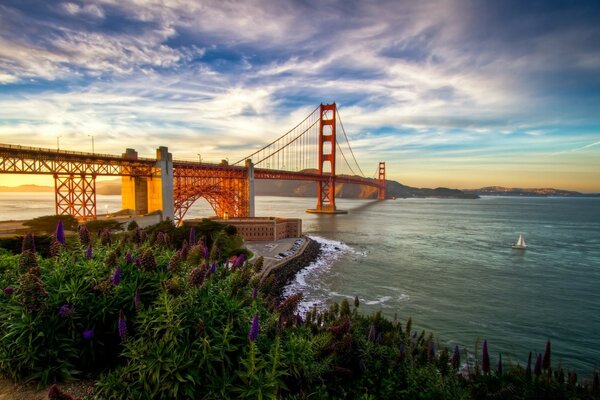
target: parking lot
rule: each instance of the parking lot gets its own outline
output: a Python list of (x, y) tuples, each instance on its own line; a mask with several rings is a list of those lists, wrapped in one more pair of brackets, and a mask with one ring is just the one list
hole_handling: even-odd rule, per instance
[(265, 266), (269, 266), (283, 261), (300, 253), (307, 242), (305, 238), (288, 238), (276, 241), (249, 241), (245, 243), (246, 247), (257, 256), (263, 256), (265, 260)]

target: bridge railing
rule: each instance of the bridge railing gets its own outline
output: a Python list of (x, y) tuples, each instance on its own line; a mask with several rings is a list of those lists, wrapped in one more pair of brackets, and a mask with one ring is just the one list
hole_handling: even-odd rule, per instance
[[(9, 149), (22, 150), (35, 152), (52, 153), (63, 155), (83, 156), (99, 158), (104, 158), (117, 159), (122, 160), (123, 158), (117, 155), (111, 154), (83, 152), (74, 151), (68, 150), (52, 149), (35, 147), (18, 145), (8, 144), (0, 144), (0, 149), (4, 148)], [(151, 161), (155, 162), (157, 159), (150, 158), (138, 157), (135, 161)]]

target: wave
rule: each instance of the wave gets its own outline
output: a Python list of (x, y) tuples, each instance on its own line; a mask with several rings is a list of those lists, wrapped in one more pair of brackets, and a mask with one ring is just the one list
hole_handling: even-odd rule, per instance
[(342, 242), (311, 235), (306, 235), (312, 240), (318, 242), (321, 246), (319, 256), (311, 263), (306, 267), (297, 273), (293, 280), (282, 290), (283, 297), (287, 297), (300, 291), (304, 292), (304, 299), (298, 306), (298, 311), (303, 314), (315, 306), (319, 309), (325, 308), (325, 302), (330, 298), (330, 294), (320, 296), (316, 294), (314, 289), (318, 286), (319, 277), (328, 273), (333, 265), (342, 255), (350, 253), (359, 256), (364, 255), (364, 252), (358, 252), (348, 245)]

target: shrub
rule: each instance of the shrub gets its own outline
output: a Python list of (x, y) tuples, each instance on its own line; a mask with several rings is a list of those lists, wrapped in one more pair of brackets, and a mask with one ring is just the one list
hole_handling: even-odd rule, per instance
[(102, 219), (98, 220), (94, 220), (86, 222), (85, 225), (89, 230), (89, 231), (97, 234), (105, 230), (116, 231), (122, 230), (123, 223), (120, 223), (119, 221), (111, 219)]
[(52, 215), (48, 216), (43, 216), (27, 221), (22, 224), (29, 227), (36, 233), (46, 233), (50, 234), (54, 232), (56, 228), (58, 221), (62, 221), (63, 223), (64, 229), (71, 231), (76, 231), (78, 226), (78, 221), (73, 217), (69, 215)]

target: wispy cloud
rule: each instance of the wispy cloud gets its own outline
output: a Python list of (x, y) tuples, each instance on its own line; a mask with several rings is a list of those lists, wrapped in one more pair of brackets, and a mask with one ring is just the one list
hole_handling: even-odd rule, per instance
[[(600, 103), (600, 33), (596, 26), (599, 8), (594, 2), (581, 2), (575, 5), (517, 2), (482, 3), (465, 0), (448, 1), (312, 2), (251, 0), (247, 2), (163, 0), (102, 0), (87, 2), (73, 0), (57, 4), (8, 1), (0, 9), (0, 141), (18, 141), (25, 135), (38, 145), (53, 144), (56, 135), (65, 135), (65, 145), (89, 134), (97, 135), (97, 147), (113, 153), (140, 142), (150, 152), (153, 146), (167, 143), (180, 158), (194, 158), (199, 151), (215, 159), (244, 157), (244, 151), (275, 137), (298, 122), (320, 102), (337, 101), (348, 132), (360, 158), (373, 162), (377, 152), (389, 158), (416, 157), (478, 146), (484, 154), (519, 146), (526, 151), (560, 154), (594, 146), (571, 149), (574, 143), (596, 140), (600, 118), (596, 111)], [(445, 154), (457, 160), (466, 155), (457, 151)], [(440, 160), (440, 175), (445, 170)]]

